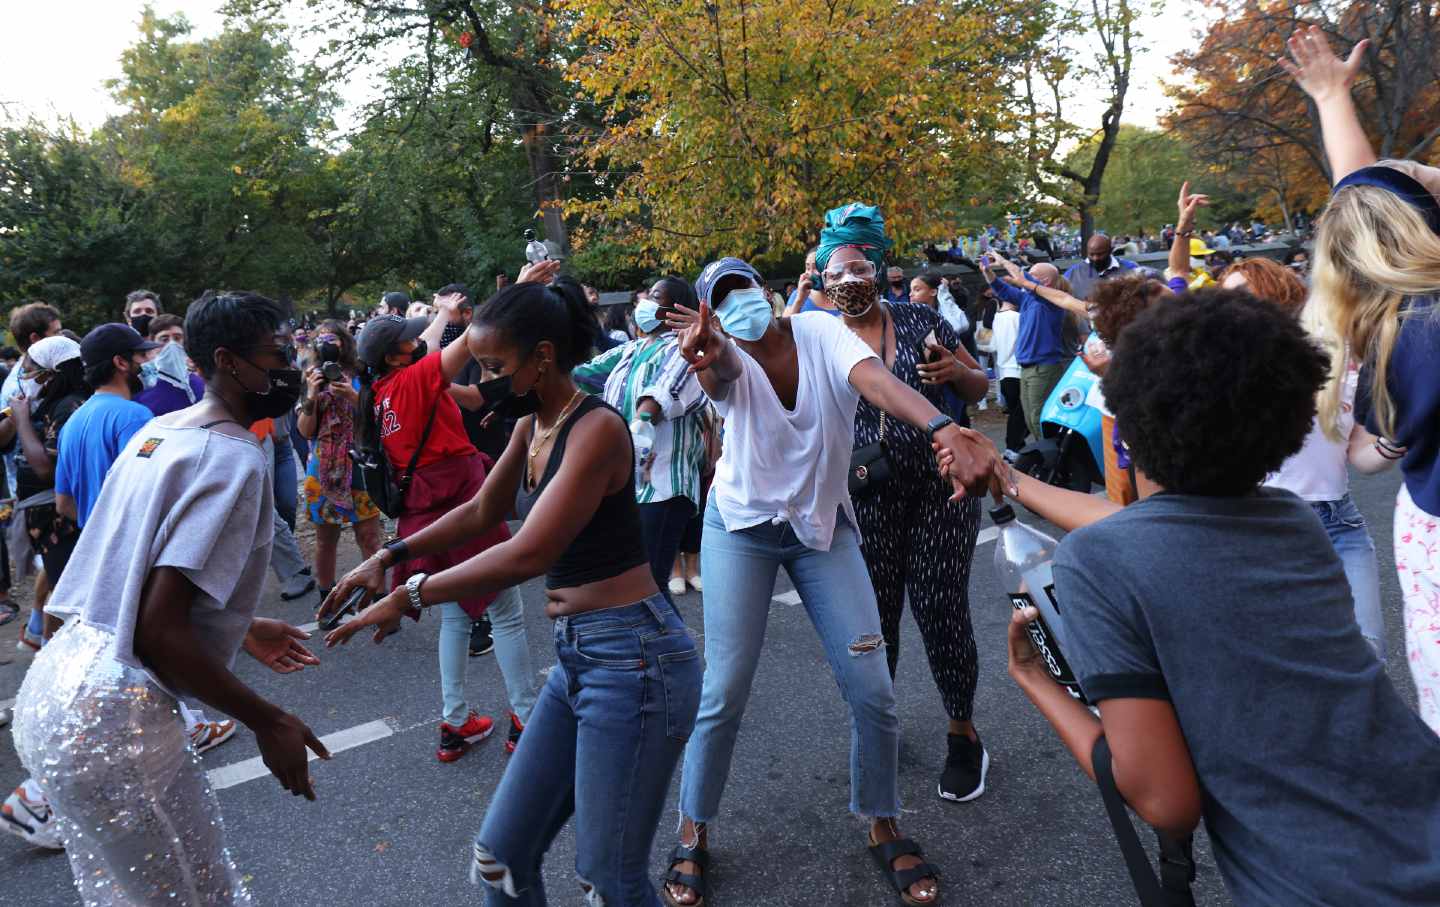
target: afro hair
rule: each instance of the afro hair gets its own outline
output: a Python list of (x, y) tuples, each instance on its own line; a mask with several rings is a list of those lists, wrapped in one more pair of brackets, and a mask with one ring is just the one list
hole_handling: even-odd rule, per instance
[(1169, 293), (1169, 289), (1165, 283), (1152, 277), (1139, 275), (1103, 281), (1096, 286), (1089, 303), (1092, 314), (1092, 323), (1101, 340), (1113, 348), (1120, 334), (1134, 319), (1138, 314)]
[(1250, 492), (1302, 446), (1316, 415), (1316, 395), (1327, 377), (1328, 359), (1294, 318), (1274, 305), (1258, 305), (1255, 296), (1240, 290), (1205, 289), (1176, 302), (1148, 307), (1122, 331), (1101, 387), (1138, 470), (1168, 491), (1205, 496), (1236, 496)]

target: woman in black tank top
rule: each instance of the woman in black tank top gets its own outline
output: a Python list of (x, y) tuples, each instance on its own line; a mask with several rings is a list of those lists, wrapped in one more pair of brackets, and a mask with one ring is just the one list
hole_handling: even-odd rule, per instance
[(377, 642), (396, 630), (402, 616), (434, 603), (501, 590), (544, 573), (558, 657), (476, 839), (471, 879), (491, 885), (487, 904), (545, 904), (540, 868), (544, 852), (572, 814), (576, 821), (578, 883), (606, 904), (659, 904), (648, 874), (650, 848), (676, 763), (694, 725), (701, 683), (699, 654), (679, 615), (656, 588), (646, 557), (634, 494), (633, 452), (627, 427), (617, 411), (576, 389), (569, 372), (588, 356), (595, 321), (578, 285), (533, 283), (534, 271), (478, 308), (464, 340), (488, 380), (477, 386), (497, 417), (520, 417), (508, 447), (476, 497), (405, 540), (393, 542), (342, 580), (321, 608), (322, 620), (359, 587), (380, 596), (388, 565), (449, 549), (499, 523), (514, 505), (525, 522), (513, 538), (435, 576), (417, 575), (327, 636), (327, 646), (345, 642), (363, 627), (373, 626)]

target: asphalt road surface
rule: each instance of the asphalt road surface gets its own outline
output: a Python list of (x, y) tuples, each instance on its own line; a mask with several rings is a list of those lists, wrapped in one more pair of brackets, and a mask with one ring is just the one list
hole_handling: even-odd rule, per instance
[[(506, 762), (501, 730), (451, 765), (435, 760), (439, 699), (436, 639), (438, 620), (428, 618), (377, 647), (364, 638), (342, 650), (322, 652), (322, 666), (289, 676), (273, 675), (245, 656), (237, 664), (241, 678), (299, 715), (337, 751), (332, 761), (313, 765), (319, 802), (292, 798), (259, 766), (253, 737), (246, 730), (203, 757), (218, 787), (231, 849), (261, 905), (349, 905), (409, 907), (427, 903), (481, 903), (484, 895), (466, 880), (471, 844)], [(984, 533), (969, 588), (981, 659), (975, 721), (992, 759), (986, 793), (968, 805), (941, 801), (934, 792), (945, 753), (945, 717), (912, 621), (904, 624), (897, 692), (902, 730), (901, 756), (902, 830), (916, 838), (943, 873), (944, 903), (979, 905), (1111, 905), (1136, 903), (1097, 792), (1005, 673), (1005, 628), (1010, 609), (993, 568), (993, 533)], [(812, 628), (782, 572), (771, 613), (766, 644), (720, 817), (712, 826), (711, 906), (727, 907), (812, 904), (882, 906), (898, 902), (870, 861), (862, 824), (847, 813), (849, 720)], [(1355, 477), (1353, 494), (1369, 521), (1377, 546), (1388, 630), (1390, 675), (1413, 704), (1415, 695), (1403, 658), (1401, 603), (1391, 552), (1391, 511), (1399, 476)], [(0, 903), (14, 906), (78, 904), (66, 858), (0, 833)], [(546, 885), (554, 904), (578, 904), (573, 833), (566, 828), (546, 861)], [(468, 691), (474, 707), (502, 722), (507, 707), (494, 657), (471, 658)], [(540, 581), (524, 587), (530, 645), (538, 669), (555, 661)], [(1230, 904), (1202, 831), (1197, 837), (1197, 903)], [(305, 603), (281, 603), (272, 582), (261, 612), (302, 624), (312, 620)], [(8, 733), (0, 741), (0, 788), (8, 789), (24, 777)], [(0, 704), (13, 698), (29, 660), (20, 656), (0, 669)], [(673, 839), (673, 810), (658, 833), (652, 864), (658, 880)], [(690, 593), (678, 602), (690, 627), (703, 634), (702, 596)], [(13, 654), (14, 628), (6, 628), (1, 658)], [(347, 541), (342, 567), (359, 559)]]

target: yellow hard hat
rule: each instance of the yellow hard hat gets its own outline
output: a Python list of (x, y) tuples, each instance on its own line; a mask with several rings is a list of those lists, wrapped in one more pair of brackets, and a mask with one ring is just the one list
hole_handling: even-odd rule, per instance
[(1201, 258), (1213, 254), (1214, 250), (1210, 249), (1200, 237), (1190, 237), (1190, 256), (1196, 258)]

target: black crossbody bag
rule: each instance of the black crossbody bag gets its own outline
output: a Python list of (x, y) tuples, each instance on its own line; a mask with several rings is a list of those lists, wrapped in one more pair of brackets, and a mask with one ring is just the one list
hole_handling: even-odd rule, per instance
[(439, 406), (432, 408), (418, 445), (405, 470), (397, 479), (393, 474), (382, 444), (377, 438), (374, 449), (364, 448), (358, 445), (351, 450), (351, 457), (361, 477), (361, 483), (374, 504), (386, 516), (395, 520), (404, 512), (404, 504), (419, 457), (429, 437)]
[(1142, 907), (1194, 907), (1195, 903), (1191, 889), (1196, 873), (1193, 857), (1193, 836), (1178, 839), (1156, 830), (1160, 853), (1160, 872), (1158, 878), (1130, 819), (1126, 805), (1114, 782), (1110, 752), (1106, 738), (1102, 735), (1096, 742), (1092, 751), (1092, 762), (1098, 786), (1133, 884)]
[[(849, 492), (852, 498), (872, 492), (889, 483), (894, 472), (886, 438), (887, 428), (887, 414), (882, 410), (880, 414), (880, 433), (878, 441), (853, 450), (848, 481)], [(884, 350), (888, 348), (890, 323), (887, 317), (882, 338), (882, 364)]]

